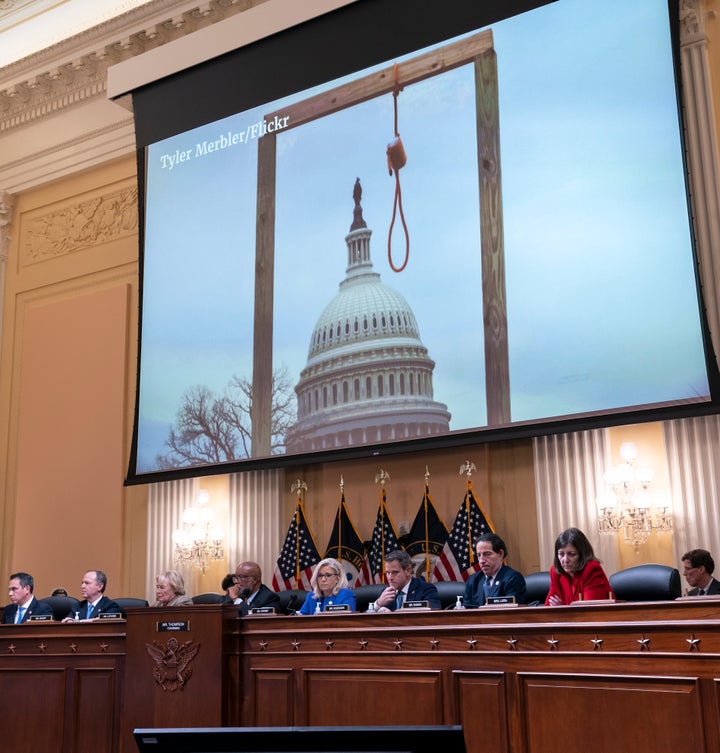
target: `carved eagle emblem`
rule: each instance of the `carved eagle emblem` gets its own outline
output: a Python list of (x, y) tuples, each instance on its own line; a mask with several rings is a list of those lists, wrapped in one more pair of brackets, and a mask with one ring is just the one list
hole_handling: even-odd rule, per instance
[(154, 661), (153, 676), (156, 682), (165, 690), (174, 691), (182, 688), (192, 675), (192, 670), (189, 665), (199, 651), (199, 644), (194, 641), (187, 641), (181, 645), (176, 638), (170, 638), (165, 646), (157, 641), (146, 644), (148, 653)]

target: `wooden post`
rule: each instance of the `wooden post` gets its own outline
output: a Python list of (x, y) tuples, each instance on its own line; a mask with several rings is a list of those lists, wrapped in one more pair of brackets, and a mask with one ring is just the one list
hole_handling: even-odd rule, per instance
[(488, 426), (494, 426), (509, 423), (511, 419), (507, 317), (505, 278), (503, 215), (502, 204), (497, 61), (494, 49), (488, 49), (475, 58), (477, 129), (482, 272), (483, 316), (485, 351), (486, 393)]

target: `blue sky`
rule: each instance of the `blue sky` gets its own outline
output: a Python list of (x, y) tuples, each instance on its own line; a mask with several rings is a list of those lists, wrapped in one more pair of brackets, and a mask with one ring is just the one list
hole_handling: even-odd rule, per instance
[[(501, 157), (512, 419), (524, 421), (688, 398), (707, 393), (670, 56), (665, 0), (563, 0), (492, 27), (498, 66)], [(288, 367), (294, 384), (305, 363), (312, 329), (346, 273), (346, 234), (352, 220), (354, 180), (362, 179), (364, 218), (373, 232), (371, 249), (376, 272), (408, 300), (435, 365), (434, 399), (449, 405), (452, 431), (481, 426), (486, 422), (474, 89), (471, 65), (406, 88), (399, 96), (399, 129), (409, 160), (401, 172), (404, 209), (411, 240), (409, 265), (399, 275), (389, 270), (386, 245), (395, 185), (386, 168), (385, 149), (394, 132), (391, 94), (281, 133), (277, 140), (274, 365)], [(251, 377), (257, 142), (253, 140), (196, 158), (197, 144), (245, 129), (290, 102), (310, 96), (308, 92), (177, 136), (149, 148), (139, 445), (139, 469), (151, 470), (186, 388), (200, 383), (221, 391), (234, 374)], [(188, 149), (194, 157), (169, 169), (167, 157)], [(395, 258), (402, 258), (404, 238), (396, 222)]]

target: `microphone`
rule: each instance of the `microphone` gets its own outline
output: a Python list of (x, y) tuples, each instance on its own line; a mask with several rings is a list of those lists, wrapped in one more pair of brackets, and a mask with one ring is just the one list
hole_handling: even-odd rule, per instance
[(292, 608), (296, 602), (298, 597), (297, 593), (293, 593), (290, 598), (287, 606), (285, 610), (286, 614), (290, 616), (297, 614), (297, 610)]

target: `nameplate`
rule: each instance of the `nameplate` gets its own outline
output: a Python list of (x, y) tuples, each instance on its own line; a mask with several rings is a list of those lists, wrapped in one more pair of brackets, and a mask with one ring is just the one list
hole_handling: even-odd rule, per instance
[(96, 619), (122, 619), (123, 617), (122, 612), (103, 612), (98, 615)]
[(401, 609), (406, 610), (426, 610), (430, 609), (429, 601), (425, 600), (419, 601), (411, 601), (407, 600), (403, 602)]
[(501, 606), (516, 605), (516, 598), (511, 595), (509, 596), (490, 596), (486, 597), (486, 606)]
[(166, 621), (166, 622), (157, 622), (157, 632), (190, 632), (190, 621)]
[(258, 607), (249, 609), (248, 615), (274, 615), (276, 612), (274, 607), (270, 606), (266, 606), (262, 607)]
[(613, 598), (609, 598), (607, 599), (579, 600), (571, 602), (571, 606), (595, 606), (602, 605), (615, 604), (616, 600)]
[(325, 612), (350, 612), (350, 604), (328, 604), (325, 608)]
[(54, 621), (53, 615), (42, 614), (44, 615), (28, 615), (28, 622), (35, 622)]

